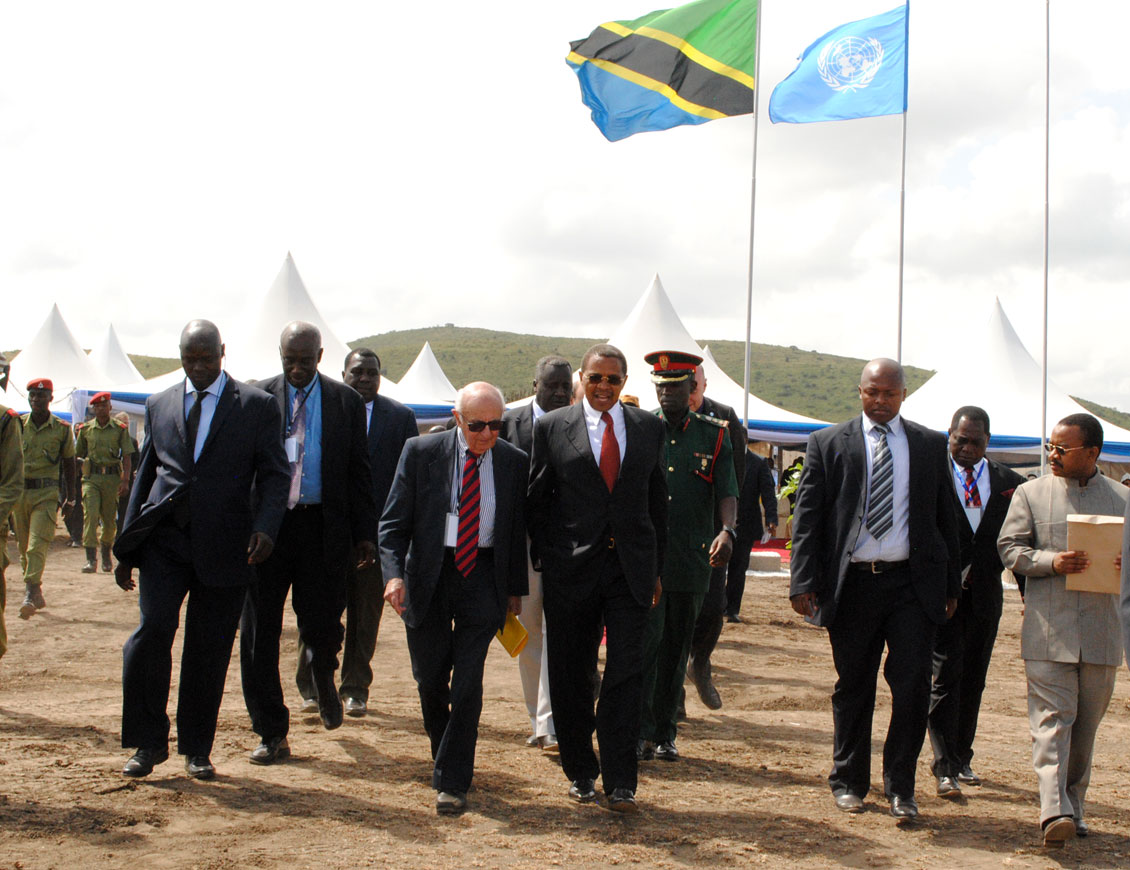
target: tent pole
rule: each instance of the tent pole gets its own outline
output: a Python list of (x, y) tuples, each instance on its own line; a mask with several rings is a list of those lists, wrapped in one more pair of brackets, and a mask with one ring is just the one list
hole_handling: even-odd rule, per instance
[(1044, 445), (1047, 434), (1048, 337), (1048, 302), (1049, 222), (1050, 150), (1050, 0), (1046, 0), (1046, 13), (1045, 18), (1046, 34), (1045, 81), (1045, 156), (1043, 246), (1043, 313), (1042, 336), (1041, 383), (1040, 453), (1041, 457), (1040, 470), (1041, 476), (1046, 472), (1047, 454)]
[(742, 419), (747, 430), (749, 426), (749, 399), (751, 384), (751, 344), (755, 225), (757, 149), (758, 138), (760, 67), (760, 47), (762, 8), (762, 0), (758, 0), (756, 8), (755, 33), (755, 70), (753, 96), (753, 126), (752, 149), (750, 227), (748, 251), (746, 324), (743, 375), (743, 398)]
[(904, 259), (905, 215), (906, 141), (907, 137), (907, 111), (905, 107), (902, 116), (902, 140), (900, 194), (899, 239), (898, 267), (897, 340), (897, 353), (896, 360), (901, 363), (903, 355), (903, 315)]

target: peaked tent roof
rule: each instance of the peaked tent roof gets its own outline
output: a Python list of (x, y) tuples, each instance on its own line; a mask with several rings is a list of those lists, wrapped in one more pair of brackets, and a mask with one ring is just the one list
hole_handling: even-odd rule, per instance
[[(741, 415), (743, 408), (744, 392), (742, 386), (729, 377), (695, 341), (681, 320), (664, 289), (659, 276), (655, 274), (642, 296), (608, 341), (623, 351), (629, 361), (629, 376), (623, 392), (640, 397), (642, 407), (653, 407), (655, 403), (654, 387), (646, 373), (645, 355), (656, 350), (672, 350), (690, 352), (704, 357), (703, 367), (707, 377), (707, 395), (734, 408)], [(788, 443), (804, 442), (811, 432), (826, 426), (826, 422), (794, 413), (771, 404), (750, 393), (748, 427), (751, 439)]]
[[(1018, 336), (998, 299), (986, 326), (974, 340), (954, 344), (951, 357), (938, 367), (935, 375), (909, 397), (901, 407), (905, 416), (939, 431), (946, 431), (957, 408), (966, 405), (981, 406), (989, 415), (993, 431), (989, 451), (1038, 454), (1043, 440), (1039, 435), (1042, 385), (1041, 369)], [(1047, 387), (1047, 423), (1049, 432), (1058, 420), (1073, 413), (1091, 413), (1049, 379)], [(1101, 458), (1107, 461), (1127, 461), (1130, 457), (1130, 431), (1103, 420), (1105, 446)], [(977, 354), (967, 354), (964, 347), (977, 347)]]
[(37, 333), (12, 361), (10, 377), (5, 403), (20, 411), (29, 410), (26, 399), (26, 385), (29, 380), (40, 377), (50, 378), (55, 386), (53, 407), (67, 411), (71, 405), (65, 400), (74, 389), (88, 387), (92, 384), (110, 385), (113, 381), (85, 352), (65, 322), (56, 303)]
[(419, 354), (399, 382), (394, 383), (386, 379), (381, 380), (381, 393), (400, 402), (414, 406), (444, 405), (449, 407), (454, 404), (457, 391), (445, 375), (428, 342), (425, 342)]
[(350, 349), (331, 329), (314, 303), (297, 269), (289, 251), (279, 272), (261, 300), (251, 308), (242, 328), (225, 337), (227, 356), (225, 367), (235, 378), (242, 380), (270, 378), (281, 371), (278, 352), (279, 336), (284, 326), (294, 320), (310, 322), (319, 328), (322, 336), (323, 354), (319, 369), (325, 375), (340, 380), (343, 363)]
[(112, 379), (107, 386), (132, 383), (143, 380), (142, 375), (134, 365), (124, 350), (112, 322), (97, 346), (91, 351), (90, 359)]

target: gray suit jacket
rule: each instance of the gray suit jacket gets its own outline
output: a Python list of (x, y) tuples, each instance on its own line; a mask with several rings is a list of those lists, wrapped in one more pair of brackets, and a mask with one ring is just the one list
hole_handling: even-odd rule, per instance
[(1054, 573), (1053, 557), (1067, 548), (1067, 513), (1119, 516), (1124, 513), (1130, 490), (1098, 473), (1082, 488), (1073, 480), (1048, 475), (1022, 484), (1014, 494), (998, 538), (998, 549), (1004, 566), (1027, 577), (1021, 639), (1021, 655), (1025, 659), (1118, 666), (1122, 658), (1121, 639), (1115, 595), (1066, 590), (1066, 576)]

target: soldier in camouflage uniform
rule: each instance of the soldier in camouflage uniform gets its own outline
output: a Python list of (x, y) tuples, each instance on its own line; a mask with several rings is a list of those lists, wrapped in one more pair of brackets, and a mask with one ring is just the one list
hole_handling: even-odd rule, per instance
[[(645, 635), (643, 705), (637, 756), (642, 760), (657, 758), (673, 762), (680, 757), (675, 745), (676, 720), (695, 621), (710, 583), (711, 568), (726, 564), (731, 556), (735, 531), (738, 492), (726, 422), (690, 412), (690, 394), (695, 385), (694, 368), (703, 360), (695, 355), (671, 351), (649, 353), (644, 359), (653, 366), (652, 375), (661, 409), (657, 412), (667, 425), (666, 454), (668, 496), (668, 538), (659, 603), (650, 611)], [(723, 529), (715, 534), (716, 510), (723, 522)]]
[(127, 426), (111, 417), (112, 408), (109, 392), (100, 392), (92, 396), (89, 403), (94, 412), (94, 419), (75, 426), (76, 442), (76, 456), (83, 459), (82, 500), (84, 515), (83, 540), (87, 561), (82, 569), (83, 573), (93, 573), (97, 570), (98, 522), (102, 524), (101, 543), (103, 571), (109, 573), (113, 569), (110, 552), (117, 532), (116, 516), (119, 496), (128, 493), (131, 465), (131, 454), (135, 452)]
[(0, 658), (6, 652), (7, 639), (4, 621), (5, 591), (4, 572), (9, 562), (7, 555), (7, 530), (8, 518), (23, 489), (23, 462), (21, 444), (21, 420), (15, 411), (0, 404), (0, 529), (3, 533), (0, 537), (0, 608)]

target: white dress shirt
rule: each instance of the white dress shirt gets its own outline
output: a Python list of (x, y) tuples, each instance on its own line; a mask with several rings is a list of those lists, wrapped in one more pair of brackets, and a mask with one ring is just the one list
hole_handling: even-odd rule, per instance
[[(602, 412), (593, 409), (586, 396), (582, 400), (584, 415), (590, 443), (596, 463), (600, 465), (601, 450), (604, 433), (606, 427), (602, 419)], [(623, 407), (618, 401), (608, 410), (613, 422), (613, 431), (619, 446), (621, 464), (622, 466), (626, 448), (626, 429), (624, 419)]]
[[(219, 397), (226, 383), (226, 374), (222, 369), (220, 375), (205, 390), (205, 395), (201, 401), (200, 417), (193, 454), (194, 461), (199, 458), (200, 453), (208, 435)], [(185, 383), (184, 412), (186, 422), (190, 411), (195, 403), (195, 388), (190, 380), (186, 376)]]
[(366, 403), (365, 406), (366, 434), (368, 434), (372, 417), (375, 400)]
[[(866, 528), (866, 520), (861, 528), (852, 557), (854, 562), (888, 561), (892, 562), (907, 560), (910, 554), (908, 522), (909, 504), (909, 449), (906, 434), (900, 416), (896, 416), (886, 424), (889, 429), (886, 438), (893, 465), (893, 526), (880, 541), (875, 539)], [(866, 497), (864, 503), (864, 517), (866, 518), (870, 496), (873, 456), (880, 434), (874, 422), (864, 414), (861, 418), (866, 449)]]

